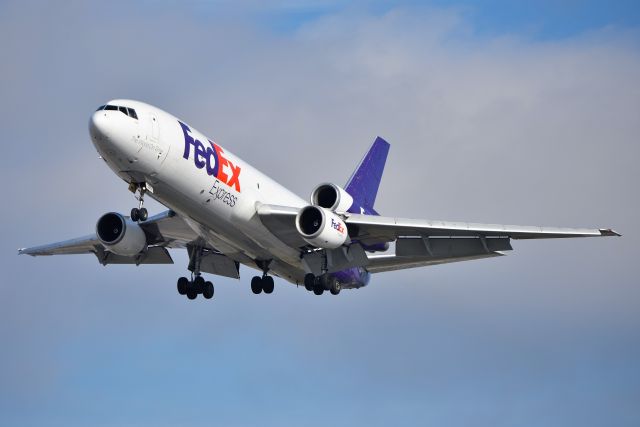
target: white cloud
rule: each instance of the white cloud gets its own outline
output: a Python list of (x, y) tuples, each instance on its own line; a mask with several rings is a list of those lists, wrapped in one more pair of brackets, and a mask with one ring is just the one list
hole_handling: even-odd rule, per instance
[[(495, 398), (517, 389), (514, 405), (559, 412), (553, 400), (568, 392), (575, 406), (583, 396), (562, 379), (558, 394), (529, 376), (571, 369), (572, 347), (632, 366), (619, 347), (613, 356), (600, 343), (610, 339), (637, 352), (637, 338), (627, 338), (630, 325), (637, 325), (638, 167), (640, 52), (636, 34), (607, 29), (563, 40), (539, 42), (508, 35), (495, 38), (474, 36), (473, 25), (454, 9), (399, 9), (380, 15), (338, 11), (302, 25), (296, 32), (284, 34), (255, 26), (251, 19), (230, 20), (214, 7), (183, 9), (115, 2), (96, 5), (73, 3), (35, 8), (16, 3), (3, 4), (0, 19), (2, 62), (0, 122), (4, 135), (1, 177), (5, 184), (3, 268), (16, 287), (3, 284), (0, 339), (15, 345), (21, 332), (29, 334), (35, 346), (17, 345), (6, 358), (17, 363), (27, 354), (34, 378), (52, 375), (33, 355), (53, 342), (64, 352), (64, 335), (86, 340), (95, 328), (109, 343), (125, 346), (151, 325), (179, 343), (185, 329), (190, 345), (198, 339), (201, 326), (227, 328), (227, 338), (207, 336), (216, 345), (240, 352), (248, 331), (289, 346), (329, 383), (351, 378), (353, 392), (364, 382), (390, 400), (388, 405), (402, 405), (379, 386), (385, 382), (399, 388), (409, 413), (417, 413), (412, 391), (446, 415), (483, 382), (493, 379), (478, 372), (496, 373), (486, 402), (467, 406), (472, 414), (482, 414)], [(217, 308), (184, 305), (173, 292), (173, 277), (184, 273), (184, 265), (159, 269), (106, 270), (85, 259), (12, 259), (17, 247), (88, 232), (101, 211), (129, 208), (133, 200), (123, 184), (98, 161), (87, 137), (86, 120), (94, 107), (114, 97), (139, 98), (174, 112), (249, 162), (305, 196), (316, 183), (328, 180), (343, 183), (377, 133), (393, 143), (377, 207), (386, 215), (575, 226), (615, 226), (626, 235), (622, 239), (534, 242), (514, 242), (515, 254), (505, 259), (382, 275), (371, 286), (335, 301), (318, 300), (282, 285), (270, 301), (253, 299), (246, 286), (219, 279)], [(604, 400), (619, 376), (602, 364), (588, 360), (578, 373), (595, 366), (609, 375), (589, 382)], [(330, 359), (336, 347), (352, 363), (336, 373), (308, 361), (316, 355)], [(546, 350), (544, 363), (538, 365), (531, 352), (559, 347), (560, 356)], [(317, 327), (329, 315), (329, 323), (348, 319), (347, 328)], [(143, 326), (118, 340), (118, 331), (138, 322)], [(25, 312), (33, 314), (33, 329), (20, 328)], [(462, 377), (450, 360), (469, 366)], [(404, 345), (414, 353), (401, 358), (396, 350)], [(279, 358), (267, 360), (292, 376)], [(520, 379), (532, 381), (532, 391), (522, 390)], [(29, 295), (42, 292), (35, 311)], [(58, 292), (45, 286), (54, 276)], [(316, 377), (323, 391), (331, 386)], [(436, 387), (450, 384), (443, 396)], [(395, 344), (382, 349), (379, 339)], [(33, 379), (34, 387), (51, 384)], [(420, 368), (422, 356), (431, 365)]]

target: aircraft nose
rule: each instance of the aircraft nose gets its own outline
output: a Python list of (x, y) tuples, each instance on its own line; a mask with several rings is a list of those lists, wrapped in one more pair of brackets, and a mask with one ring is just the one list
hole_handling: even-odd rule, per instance
[(98, 141), (102, 141), (110, 139), (109, 125), (109, 121), (106, 114), (101, 110), (93, 113), (89, 121), (89, 130), (91, 135), (94, 140)]

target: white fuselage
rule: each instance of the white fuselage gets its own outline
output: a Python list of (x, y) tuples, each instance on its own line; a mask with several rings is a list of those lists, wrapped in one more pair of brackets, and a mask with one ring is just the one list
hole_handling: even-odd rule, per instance
[(286, 245), (267, 230), (256, 214), (256, 208), (262, 204), (303, 207), (307, 202), (182, 121), (159, 109), (144, 103), (128, 100), (112, 100), (108, 104), (135, 109), (137, 115), (135, 119), (118, 110), (98, 110), (91, 116), (89, 128), (93, 143), (102, 157), (113, 171), (128, 183), (146, 183), (150, 196), (176, 212), (212, 247), (239, 262), (257, 268), (254, 261), (271, 261), (270, 271), (292, 282), (301, 282), (305, 273), (301, 263), (299, 250)]

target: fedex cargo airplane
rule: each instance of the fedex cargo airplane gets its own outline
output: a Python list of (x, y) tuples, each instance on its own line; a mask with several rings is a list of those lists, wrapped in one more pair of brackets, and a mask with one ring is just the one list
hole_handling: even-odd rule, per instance
[[(173, 264), (168, 248), (185, 248), (189, 256), (189, 276), (177, 279), (178, 293), (194, 300), (200, 294), (209, 300), (214, 294), (214, 286), (201, 273), (240, 279), (240, 264), (259, 270), (251, 280), (251, 290), (256, 294), (274, 292), (274, 275), (320, 295), (327, 291), (336, 296), (341, 290), (367, 286), (373, 273), (500, 256), (512, 248), (509, 240), (620, 235), (610, 229), (579, 229), (497, 225), (409, 219), (381, 216), (373, 209), (390, 145), (378, 136), (344, 186), (324, 182), (313, 189), (309, 202), (302, 199), (181, 120), (153, 106), (137, 101), (118, 99), (99, 107), (89, 120), (90, 137), (102, 160), (125, 182), (138, 201), (128, 216), (115, 212), (106, 213), (98, 219), (94, 232), (79, 238), (18, 250), (30, 256), (68, 254), (94, 254), (101, 264)], [(143, 201), (147, 194), (169, 209), (149, 218)]]

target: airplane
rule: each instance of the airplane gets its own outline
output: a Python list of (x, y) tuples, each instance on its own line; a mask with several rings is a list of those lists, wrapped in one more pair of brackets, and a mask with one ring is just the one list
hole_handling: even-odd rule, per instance
[[(312, 189), (310, 203), (299, 197), (178, 118), (160, 109), (139, 101), (115, 99), (98, 108), (90, 117), (89, 128), (92, 143), (107, 166), (126, 183), (138, 202), (128, 216), (115, 212), (104, 213), (97, 221), (95, 231), (85, 236), (51, 244), (20, 249), (18, 253), (34, 256), (69, 254), (94, 254), (101, 265), (120, 264), (173, 264), (169, 249), (187, 249), (190, 276), (177, 279), (177, 292), (192, 300), (201, 295), (207, 300), (214, 296), (214, 285), (203, 277), (203, 273), (240, 279), (240, 264), (260, 271), (250, 282), (252, 293), (271, 294), (274, 290), (274, 275), (318, 295), (328, 291), (335, 296), (343, 289), (356, 289), (368, 285), (372, 274), (396, 270), (501, 256), (512, 249), (511, 239), (559, 238), (621, 235), (610, 229), (579, 229), (499, 225), (408, 219), (380, 216), (374, 206), (390, 146), (384, 139), (377, 137), (343, 188), (333, 183), (323, 183)], [(150, 218), (143, 202), (147, 194), (169, 209)]]

